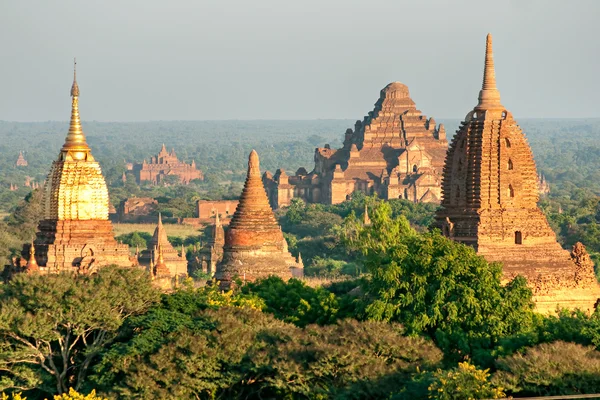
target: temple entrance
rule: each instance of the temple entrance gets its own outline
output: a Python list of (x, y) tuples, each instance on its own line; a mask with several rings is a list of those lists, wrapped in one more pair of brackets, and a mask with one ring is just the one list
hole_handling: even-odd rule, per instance
[(516, 231), (515, 234), (515, 244), (520, 245), (522, 244), (522, 235), (521, 231)]

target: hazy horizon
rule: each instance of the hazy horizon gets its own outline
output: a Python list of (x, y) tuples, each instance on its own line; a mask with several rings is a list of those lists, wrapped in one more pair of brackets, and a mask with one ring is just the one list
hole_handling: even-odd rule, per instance
[(600, 13), (600, 1), (584, 0), (567, 3), (556, 1), (514, 0), (495, 5), (473, 1), (426, 1), (405, 3), (391, 0), (278, 2), (274, 0), (240, 1), (146, 0), (90, 2), (36, 0), (29, 2), (5, 2), (0, 5), (0, 35), (4, 57), (0, 70), (0, 120), (15, 122), (66, 121), (69, 117), (73, 56), (77, 56), (81, 114), (84, 121), (112, 122), (360, 119), (372, 109), (381, 89), (392, 80), (406, 83), (419, 110), (437, 120), (461, 120), (476, 103), (481, 83), (486, 33), (493, 34), (497, 81), (504, 105), (519, 119), (574, 119), (599, 118), (597, 94), (600, 90), (597, 68), (600, 63), (600, 25), (595, 21)]

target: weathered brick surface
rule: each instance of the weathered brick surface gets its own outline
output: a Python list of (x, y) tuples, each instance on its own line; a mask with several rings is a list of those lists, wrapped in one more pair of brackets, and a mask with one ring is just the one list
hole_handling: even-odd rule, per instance
[(297, 262), (288, 251), (287, 243), (270, 207), (260, 174), (259, 159), (257, 154), (253, 149), (249, 158), (247, 179), (236, 210), (225, 234), (225, 244), (223, 250), (223, 259), (217, 266), (215, 277), (226, 286), (236, 276), (242, 279), (251, 280), (272, 275), (276, 275), (286, 279), (292, 278), (293, 270), (297, 273), (303, 269), (302, 265)]
[(572, 260), (571, 255), (558, 244), (555, 235), (537, 204), (539, 193), (539, 180), (531, 150), (523, 133), (511, 114), (500, 102), (500, 95), (496, 87), (492, 51), (491, 36), (488, 36), (483, 86), (479, 96), (479, 103), (466, 117), (449, 146), (444, 171), (441, 208), (436, 215), (437, 224), (445, 235), (455, 240), (472, 246), (488, 260), (502, 262), (505, 279), (511, 279), (518, 274), (526, 277), (533, 291), (538, 310), (551, 313), (558, 305), (564, 307), (591, 309), (600, 295), (600, 291), (594, 275), (593, 264), (580, 260), (587, 260), (584, 246), (577, 249), (578, 265)]

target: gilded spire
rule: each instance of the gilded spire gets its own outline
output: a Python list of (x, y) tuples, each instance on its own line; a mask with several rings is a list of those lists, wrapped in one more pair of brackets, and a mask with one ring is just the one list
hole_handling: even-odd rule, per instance
[(493, 54), (492, 43), (492, 34), (487, 34), (486, 45), (485, 64), (482, 88), (479, 94), (479, 102), (476, 108), (477, 109), (503, 108), (500, 102), (500, 94), (497, 88), (496, 83)]
[(217, 227), (221, 226), (220, 220), (219, 218), (219, 214), (218, 209), (215, 216), (215, 226)]
[(39, 267), (35, 258), (35, 250), (34, 243), (32, 240), (29, 251), (30, 256), (28, 261), (26, 265), (26, 272), (29, 273), (33, 273), (39, 271)]
[(72, 158), (76, 160), (84, 160), (89, 153), (90, 149), (86, 141), (81, 125), (78, 104), (78, 99), (80, 92), (76, 79), (76, 61), (74, 61), (74, 77), (71, 89), (72, 103), (72, 110), (69, 130), (64, 144), (62, 150), (63, 153), (70, 153)]
[(79, 95), (79, 89), (76, 78), (76, 59), (74, 59), (74, 77), (72, 86), (71, 91), (71, 96), (74, 97), (78, 97)]

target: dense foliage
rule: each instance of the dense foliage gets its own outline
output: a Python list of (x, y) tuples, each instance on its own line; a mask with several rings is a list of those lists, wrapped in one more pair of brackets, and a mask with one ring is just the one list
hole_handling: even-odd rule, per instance
[[(205, 287), (194, 287), (192, 281), (172, 293), (157, 293), (144, 272), (109, 268), (93, 276), (20, 276), (0, 286), (0, 389), (15, 399), (94, 399), (98, 398), (151, 399), (224, 398), (353, 399), (448, 399), (593, 393), (600, 391), (600, 314), (566, 310), (549, 317), (533, 312), (530, 291), (519, 276), (506, 285), (500, 285), (501, 267), (479, 258), (471, 248), (450, 241), (429, 229), (436, 206), (396, 200), (384, 203), (357, 193), (347, 202), (332, 206), (307, 204), (297, 199), (277, 214), (292, 252), (303, 257), (307, 274), (322, 280), (283, 280), (273, 277), (244, 285), (234, 291), (221, 292), (215, 282)], [(240, 192), (249, 148), (258, 148), (264, 170), (283, 166), (291, 173), (299, 166), (310, 167), (314, 148), (338, 137), (349, 121), (299, 122), (291, 131), (285, 122), (229, 122), (121, 124), (86, 124), (90, 142), (108, 180), (113, 204), (133, 194), (158, 198), (160, 211), (167, 217), (181, 218), (192, 215), (194, 201), (203, 198), (235, 198)], [(600, 253), (600, 217), (597, 145), (599, 121), (525, 121), (524, 125), (540, 168), (551, 185), (551, 193), (539, 202), (563, 246), (582, 240), (597, 261)], [(26, 174), (41, 182), (55, 153), (46, 149), (59, 148), (64, 136), (64, 123), (22, 124), (0, 122), (0, 136), (19, 137), (28, 132), (40, 138), (32, 148), (17, 140), (5, 140), (0, 147), (0, 198), (10, 214), (0, 224), (0, 259), (5, 265), (32, 237), (41, 214), (40, 192), (21, 188), (13, 192), (7, 190), (10, 181), (20, 182)], [(159, 150), (158, 133), (186, 146), (175, 149), (183, 160), (195, 158), (207, 179), (188, 186), (137, 186), (129, 174), (123, 184), (124, 160), (141, 160)], [(131, 246), (145, 247), (150, 235), (134, 231), (118, 238)], [(169, 237), (172, 244), (195, 247), (207, 237)], [(25, 169), (14, 169), (11, 164), (22, 147), (31, 165)], [(366, 206), (372, 224), (362, 224)], [(122, 145), (119, 149), (107, 144), (118, 139)]]
[(142, 313), (158, 298), (158, 293), (151, 285), (145, 273), (139, 270), (107, 268), (92, 276), (55, 275), (51, 276), (29, 275), (19, 275), (0, 288), (0, 371), (3, 371), (0, 380), (1, 388), (36, 389), (43, 392), (63, 394), (68, 392), (70, 386), (79, 389), (85, 380), (90, 366), (103, 349), (111, 343), (122, 323), (130, 316)]

